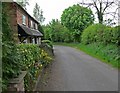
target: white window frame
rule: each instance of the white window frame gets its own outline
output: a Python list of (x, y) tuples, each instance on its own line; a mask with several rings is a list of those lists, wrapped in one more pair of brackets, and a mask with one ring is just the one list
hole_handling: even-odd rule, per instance
[(35, 44), (35, 38), (32, 38), (32, 43)]
[(39, 43), (41, 46), (41, 37), (37, 38), (39, 39)]
[(33, 28), (33, 21), (31, 19), (31, 28)]
[(35, 24), (35, 27), (38, 31), (38, 26), (39, 25)]
[(26, 25), (26, 16), (24, 15), (22, 15), (22, 24)]
[(28, 43), (26, 38), (23, 42), (24, 43)]

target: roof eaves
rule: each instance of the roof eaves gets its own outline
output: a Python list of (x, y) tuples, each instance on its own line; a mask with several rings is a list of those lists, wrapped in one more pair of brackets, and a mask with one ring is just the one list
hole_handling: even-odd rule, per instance
[(17, 6), (21, 8), (26, 14), (36, 22), (39, 24), (39, 22), (33, 17), (21, 6), (16, 2), (14, 2)]

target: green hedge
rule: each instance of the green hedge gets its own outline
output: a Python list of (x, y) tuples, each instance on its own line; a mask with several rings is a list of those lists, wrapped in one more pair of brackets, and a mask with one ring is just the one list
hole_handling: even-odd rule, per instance
[(9, 25), (8, 20), (9, 22), (8, 15), (4, 12), (4, 8), (7, 7), (3, 5), (2, 18), (2, 89), (3, 91), (6, 90), (9, 79), (16, 77), (20, 74), (21, 69), (20, 68), (20, 64), (21, 66), (20, 61), (19, 52), (17, 52), (17, 47), (14, 41), (13, 37), (14, 37), (12, 33), (14, 31), (12, 31), (10, 26)]
[(21, 64), (21, 70), (23, 70), (27, 71), (27, 74), (25, 78), (25, 90), (29, 91), (30, 90), (32, 91), (33, 89), (39, 74), (40, 74), (43, 68), (44, 67), (48, 65), (52, 60), (52, 59), (48, 54), (47, 52), (42, 49), (37, 45), (33, 44), (22, 44), (18, 45), (18, 51), (20, 52), (21, 58), (20, 57), (21, 61), (22, 66)]
[(22, 63), (21, 69), (23, 70), (27, 70), (31, 65), (36, 64), (34, 63), (40, 61), (40, 49), (37, 45), (31, 44), (21, 44), (19, 45), (18, 46), (18, 51), (20, 52), (21, 58), (20, 57), (21, 61), (21, 65)]
[(120, 58), (119, 51), (118, 51), (120, 47), (117, 46), (113, 44), (105, 45), (104, 45), (100, 43), (91, 43), (93, 44), (83, 45), (82, 44), (78, 47), (80, 47), (80, 49), (93, 56), (100, 59), (100, 60), (105, 61), (105, 62), (110, 64), (115, 67), (120, 68), (120, 64), (117, 62), (120, 62)]
[(100, 24), (95, 24), (90, 26), (84, 30), (81, 37), (82, 37), (81, 42), (84, 44), (88, 44), (98, 42), (100, 42), (104, 44), (116, 44), (116, 45), (120, 44), (120, 33), (119, 35), (120, 31), (119, 30), (120, 26), (118, 26), (114, 28), (110, 27)]

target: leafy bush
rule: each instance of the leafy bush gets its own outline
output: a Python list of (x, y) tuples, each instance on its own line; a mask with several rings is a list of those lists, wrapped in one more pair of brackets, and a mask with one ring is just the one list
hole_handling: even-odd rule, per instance
[(52, 59), (52, 57), (48, 55), (48, 53), (44, 50), (42, 48), (41, 53), (41, 55), (40, 56), (42, 65), (45, 67), (49, 64), (51, 63)]
[(81, 49), (87, 53), (94, 56), (95, 57), (99, 58), (106, 61), (108, 63), (115, 67), (116, 67), (120, 68), (120, 63), (117, 62), (120, 62), (120, 58), (119, 51), (118, 51), (120, 47), (117, 46), (113, 44), (105, 45), (104, 45), (100, 43), (91, 43), (93, 44), (84, 45), (80, 44), (82, 45), (79, 45), (80, 49)]
[[(4, 13), (4, 8), (3, 9), (2, 16), (2, 34), (3, 32), (2, 37), (2, 75), (3, 73), (2, 78), (2, 87), (3, 91), (7, 88), (8, 80), (9, 80), (14, 77), (17, 77), (20, 73), (21, 69), (20, 68), (21, 65), (20, 60), (20, 56), (18, 50), (17, 52), (17, 47), (12, 37), (13, 37), (13, 34), (11, 33), (12, 31), (10, 28), (8, 21), (8, 16), (5, 12)], [(3, 7), (6, 7), (4, 5), (3, 5)]]
[(45, 39), (49, 40), (53, 42), (70, 42), (74, 41), (74, 38), (73, 31), (71, 31), (60, 23), (58, 20), (53, 19), (50, 24), (47, 25), (43, 27), (44, 31), (44, 35)]
[(114, 28), (110, 27), (100, 24), (95, 24), (90, 26), (84, 30), (81, 37), (82, 37), (82, 40), (81, 40), (83, 44), (88, 44), (96, 42), (100, 42), (104, 44), (114, 44), (118, 45), (120, 41), (119, 42), (120, 38), (120, 35), (117, 33), (120, 33), (118, 30), (119, 26)]
[(21, 58), (20, 57), (22, 65), (21, 68), (23, 70), (27, 70), (31, 65), (36, 64), (34, 63), (40, 61), (40, 47), (39, 49), (38, 45), (30, 44), (19, 44), (18, 47), (18, 51), (20, 52)]
[(52, 60), (52, 59), (48, 54), (47, 52), (42, 49), (40, 49), (38, 45), (32, 44), (22, 44), (18, 45), (18, 51), (20, 52), (21, 58), (20, 57), (21, 61), (22, 66), (21, 64), (21, 69), (24, 70), (28, 71), (26, 76), (25, 79), (25, 88), (28, 92), (28, 90), (32, 90), (34, 88), (34, 84), (35, 84), (39, 74), (40, 74), (41, 70), (42, 72), (43, 67), (47, 66)]
[(51, 41), (49, 40), (42, 40), (42, 43), (46, 43), (48, 47), (53, 48), (53, 45)]

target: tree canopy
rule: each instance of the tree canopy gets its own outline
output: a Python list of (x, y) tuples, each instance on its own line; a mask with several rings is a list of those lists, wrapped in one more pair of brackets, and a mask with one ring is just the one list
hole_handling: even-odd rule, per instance
[(67, 28), (60, 23), (61, 22), (56, 19), (53, 19), (49, 24), (43, 27), (44, 31), (44, 35), (45, 39), (52, 40), (50, 41), (57, 42), (70, 42), (71, 40), (70, 32), (69, 32), (68, 28)]
[(93, 24), (94, 20), (94, 16), (91, 10), (91, 9), (84, 7), (83, 7), (78, 4), (76, 5), (74, 5), (64, 10), (62, 15), (61, 16), (61, 23), (65, 26), (71, 31), (72, 31), (72, 35), (74, 39), (74, 41), (75, 41), (79, 42), (80, 40), (80, 36), (82, 31), (87, 27), (92, 24)]
[(76, 5), (74, 5), (64, 10), (62, 16), (61, 17), (61, 21), (63, 24), (64, 25), (69, 28), (71, 29), (75, 29), (82, 30), (88, 26), (88, 25), (92, 24), (94, 20), (94, 16), (91, 10), (87, 8), (83, 7), (78, 4)]

